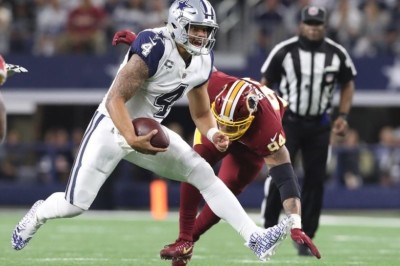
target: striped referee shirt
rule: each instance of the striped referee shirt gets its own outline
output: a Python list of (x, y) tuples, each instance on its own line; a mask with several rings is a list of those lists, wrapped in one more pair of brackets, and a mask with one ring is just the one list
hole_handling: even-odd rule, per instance
[(329, 38), (325, 38), (321, 45), (314, 49), (307, 49), (306, 45), (300, 41), (300, 37), (296, 36), (280, 43), (275, 46), (268, 56), (261, 69), (261, 73), (266, 80), (269, 86), (278, 83), (278, 94), (289, 103), (289, 108), (291, 112), (301, 116), (318, 116), (330, 111), (336, 83), (344, 84), (354, 79), (357, 73), (354, 65), (346, 50), (340, 45)]

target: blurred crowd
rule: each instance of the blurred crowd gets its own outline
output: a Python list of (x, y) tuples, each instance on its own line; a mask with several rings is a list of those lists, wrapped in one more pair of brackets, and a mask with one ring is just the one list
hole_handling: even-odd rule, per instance
[(330, 181), (332, 185), (344, 186), (349, 189), (356, 189), (364, 185), (373, 184), (378, 184), (383, 187), (400, 186), (400, 128), (394, 128), (390, 126), (385, 126), (379, 130), (379, 139), (378, 143), (372, 144), (367, 144), (362, 142), (359, 137), (359, 133), (354, 129), (349, 130), (345, 137), (341, 138), (336, 137), (331, 139), (332, 149), (332, 156), (329, 165)]
[[(372, 144), (363, 143), (360, 139), (358, 132), (351, 128), (345, 137), (332, 137), (332, 148), (327, 170), (327, 183), (332, 186), (354, 189), (370, 185), (385, 187), (393, 187), (400, 186), (400, 128), (386, 126), (380, 129), (379, 142)], [(84, 131), (80, 128), (76, 128), (69, 131), (64, 128), (52, 128), (47, 130), (39, 141), (27, 143), (21, 140), (18, 131), (11, 129), (8, 133), (6, 142), (0, 148), (0, 182), (14, 182), (52, 184), (64, 184), (68, 181), (69, 173)], [(124, 182), (150, 182), (154, 177), (152, 173), (131, 164), (121, 162), (113, 174), (114, 178)], [(185, 133), (183, 126), (177, 122), (171, 122), (167, 126), (179, 134), (191, 145), (192, 139), (190, 134)], [(301, 155), (294, 164), (299, 177), (302, 178), (301, 167), (296, 167), (301, 159)], [(264, 168), (258, 179), (262, 182), (269, 172)]]
[(327, 36), (335, 40), (342, 45), (355, 57), (374, 56), (384, 54), (389, 55), (400, 54), (400, 1), (392, 0), (340, 0), (336, 1), (322, 0), (298, 0), (294, 1), (272, 0), (262, 0), (256, 7), (254, 13), (254, 20), (258, 28), (257, 35), (257, 48), (261, 51), (270, 50), (276, 43), (296, 34), (300, 18), (300, 12), (302, 8), (310, 4), (314, 4), (320, 6), (324, 6), (327, 11), (328, 16), (326, 24), (327, 28)]
[(169, 3), (167, 0), (154, 0), (148, 1), (142, 0), (23, 0), (0, 0), (0, 54), (15, 53), (32, 54), (46, 56), (69, 53), (101, 54), (105, 53), (114, 32), (121, 29), (128, 29), (138, 32), (146, 28), (163, 25)]
[[(115, 31), (123, 29), (130, 29), (136, 32), (145, 29), (164, 25), (171, 0), (8, 0), (0, 0), (0, 54), (15, 53), (30, 54), (46, 56), (68, 53), (83, 53), (102, 54), (107, 52), (110, 47), (109, 43)], [(255, 51), (266, 53), (278, 42), (297, 33), (301, 9), (306, 5), (313, 4), (326, 7), (328, 13), (327, 28), (329, 36), (343, 45), (354, 56), (358, 57), (385, 54), (391, 55), (400, 53), (400, 1), (392, 0), (340, 0), (336, 1), (320, 0), (261, 0), (255, 1), (233, 0), (211, 0), (218, 14), (223, 13), (226, 2), (234, 2), (237, 12), (242, 12), (240, 25), (249, 25), (250, 28), (236, 27), (233, 31), (240, 31), (244, 35), (250, 31), (254, 33), (254, 38)], [(221, 15), (218, 19), (222, 27), (225, 18)], [(225, 49), (217, 44), (217, 49)]]

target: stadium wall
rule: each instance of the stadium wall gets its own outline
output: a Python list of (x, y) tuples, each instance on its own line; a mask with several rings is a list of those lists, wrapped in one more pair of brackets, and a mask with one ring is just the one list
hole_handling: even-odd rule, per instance
[[(375, 186), (364, 186), (358, 189), (352, 190), (341, 187), (327, 187), (324, 197), (324, 209), (400, 209), (400, 187), (387, 188), (383, 188)], [(150, 196), (149, 183), (136, 183), (129, 185), (121, 182), (117, 182), (110, 187), (103, 187), (93, 205), (92, 209), (149, 209), (150, 203)], [(17, 184), (3, 184), (0, 184), (0, 206), (28, 206), (39, 199), (45, 199), (53, 192), (65, 190), (65, 186), (61, 185)], [(263, 183), (257, 182), (249, 186), (238, 198), (245, 208), (258, 209), (263, 198)], [(179, 183), (173, 182), (168, 182), (168, 207), (174, 209), (179, 208)]]

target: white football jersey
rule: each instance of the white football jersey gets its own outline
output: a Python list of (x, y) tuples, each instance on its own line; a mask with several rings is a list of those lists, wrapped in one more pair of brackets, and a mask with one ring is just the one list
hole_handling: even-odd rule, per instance
[[(192, 89), (205, 83), (208, 79), (211, 73), (213, 64), (213, 54), (193, 56), (188, 67), (180, 55), (174, 41), (171, 37), (166, 27), (162, 27), (143, 31), (138, 34), (137, 38), (130, 48), (119, 70), (124, 66), (133, 54), (137, 54), (142, 58), (149, 68), (149, 78), (144, 85), (126, 104), (129, 113), (132, 119), (139, 117), (147, 117), (152, 118), (160, 122), (167, 116), (174, 103)], [(108, 92), (98, 108), (99, 112), (109, 116), (105, 106)]]

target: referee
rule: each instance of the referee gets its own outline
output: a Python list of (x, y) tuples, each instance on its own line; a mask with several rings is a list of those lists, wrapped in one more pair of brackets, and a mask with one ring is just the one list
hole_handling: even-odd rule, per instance
[[(340, 45), (332, 40), (325, 37), (325, 27), (326, 13), (324, 9), (316, 6), (308, 6), (302, 10), (299, 36), (295, 36), (276, 45), (272, 50), (261, 68), (262, 78), (261, 82), (270, 87), (277, 85), (278, 94), (290, 104), (283, 119), (283, 123), (286, 135), (286, 145), (290, 153), (292, 162), (299, 151), (302, 155), (302, 164), (304, 171), (304, 178), (301, 190), (302, 214), (303, 231), (312, 238), (315, 236), (318, 226), (322, 205), (328, 153), (328, 148), (330, 141), (330, 132), (339, 135), (344, 135), (348, 129), (347, 116), (350, 110), (354, 91), (354, 79), (356, 71), (352, 61), (345, 49)], [(278, 188), (268, 177), (265, 184), (265, 198), (262, 205), (262, 214), (266, 228), (277, 224), (282, 207)], [(336, 85), (340, 84), (340, 94), (339, 113), (332, 125), (330, 114), (332, 107), (332, 100)], [(298, 245), (298, 255), (310, 255), (309, 251)]]

